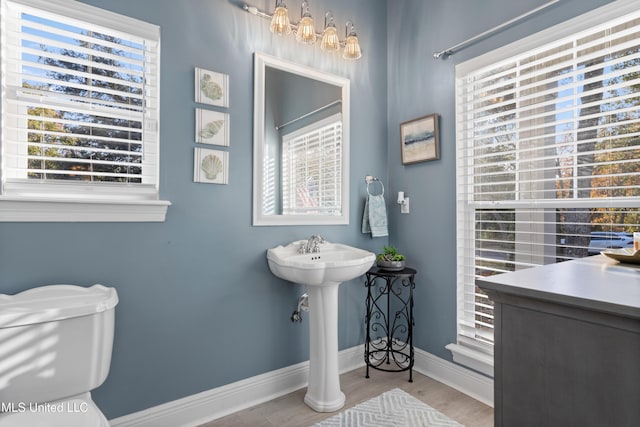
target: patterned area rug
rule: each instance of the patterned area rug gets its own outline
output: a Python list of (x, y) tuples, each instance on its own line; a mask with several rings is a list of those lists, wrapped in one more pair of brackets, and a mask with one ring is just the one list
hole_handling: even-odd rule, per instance
[(397, 388), (389, 391), (329, 418), (310, 427), (373, 427), (377, 426), (384, 427), (464, 427), (441, 413), (402, 390)]

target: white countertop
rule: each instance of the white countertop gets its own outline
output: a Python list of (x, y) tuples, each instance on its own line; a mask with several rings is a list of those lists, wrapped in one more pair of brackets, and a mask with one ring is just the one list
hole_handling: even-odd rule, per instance
[(589, 309), (608, 312), (640, 319), (640, 265), (623, 264), (602, 255), (598, 255), (585, 258), (537, 267), (478, 279), (478, 285), (482, 288), (504, 293), (571, 305)]

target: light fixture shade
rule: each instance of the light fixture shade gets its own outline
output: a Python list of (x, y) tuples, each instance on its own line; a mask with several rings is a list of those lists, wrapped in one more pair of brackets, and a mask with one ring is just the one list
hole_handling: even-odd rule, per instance
[(296, 36), (296, 40), (308, 44), (314, 44), (316, 40), (316, 34), (314, 26), (313, 19), (309, 16), (305, 16), (299, 21)]
[(330, 10), (325, 13), (325, 17), (324, 30), (322, 36), (321, 49), (325, 51), (332, 52), (338, 51), (340, 48), (340, 42), (334, 22), (333, 14)]
[(321, 49), (330, 52), (334, 52), (340, 50), (340, 41), (338, 35), (337, 30), (335, 26), (329, 26), (324, 29), (321, 45)]
[(346, 35), (345, 42), (345, 47), (343, 53), (343, 58), (347, 59), (354, 60), (360, 59), (362, 55), (361, 50), (356, 32), (353, 24), (351, 21), (347, 21), (345, 31)]
[(303, 1), (301, 8), (301, 19), (297, 26), (296, 36), (296, 40), (308, 44), (314, 44), (316, 40), (316, 34), (313, 19), (309, 10), (309, 6), (307, 1)]
[(290, 34), (292, 30), (291, 29), (290, 20), (288, 15), (288, 11), (284, 2), (279, 1), (276, 5), (276, 8), (273, 15), (270, 26), (270, 29), (272, 33), (281, 35)]
[(362, 57), (361, 51), (361, 48), (360, 48), (358, 39), (356, 35), (351, 35), (346, 38), (345, 42), (345, 46), (343, 54), (343, 58), (348, 59), (356, 60)]

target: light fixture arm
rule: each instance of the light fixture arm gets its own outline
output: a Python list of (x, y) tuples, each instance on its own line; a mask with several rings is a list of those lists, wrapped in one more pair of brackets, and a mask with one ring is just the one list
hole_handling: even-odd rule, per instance
[(352, 35), (356, 35), (355, 31), (355, 27), (352, 21), (351, 20), (347, 20), (345, 24), (345, 37), (347, 37)]
[(260, 10), (256, 7), (247, 5), (248, 4), (243, 4), (242, 9), (251, 14), (257, 16), (267, 19), (271, 20), (273, 15), (269, 14)]
[(307, 16), (311, 16), (309, 9), (309, 4), (306, 0), (301, 3), (301, 12), (300, 16), (302, 17)]
[(324, 22), (324, 28), (327, 28), (327, 26), (331, 26), (335, 27), (333, 14), (331, 10), (329, 10), (325, 13)]

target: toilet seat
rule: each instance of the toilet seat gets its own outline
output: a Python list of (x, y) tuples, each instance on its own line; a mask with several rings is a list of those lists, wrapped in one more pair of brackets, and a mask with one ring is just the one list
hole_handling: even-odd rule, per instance
[(109, 427), (109, 423), (105, 417), (97, 407), (90, 397), (86, 396), (78, 396), (63, 400), (38, 404), (19, 403), (14, 405), (12, 410), (0, 414), (0, 427)]

